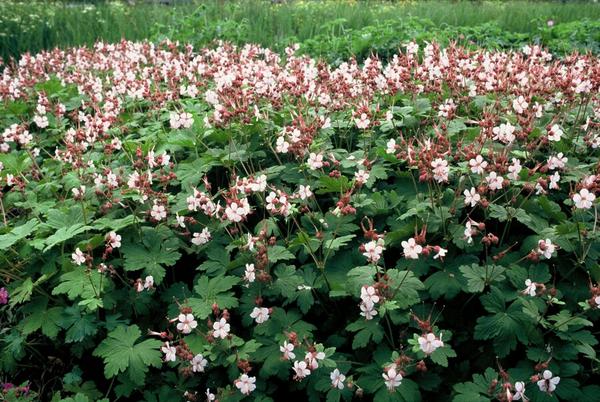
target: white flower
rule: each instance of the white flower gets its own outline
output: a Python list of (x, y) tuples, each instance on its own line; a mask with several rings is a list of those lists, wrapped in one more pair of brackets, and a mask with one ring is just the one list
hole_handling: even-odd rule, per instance
[(269, 318), (269, 309), (264, 307), (258, 308), (260, 307), (255, 307), (251, 313), (250, 316), (251, 318), (255, 319), (256, 323), (259, 324), (266, 322)]
[(466, 222), (465, 227), (464, 234), (466, 241), (467, 239), (467, 244), (471, 244), (473, 241), (472, 236), (478, 233), (473, 227), (475, 223), (470, 220)]
[(503, 184), (503, 180), (502, 176), (498, 176), (496, 172), (490, 172), (490, 173), (486, 178), (486, 182), (487, 182), (490, 189), (491, 190), (498, 190), (502, 189)]
[(164, 346), (160, 350), (165, 354), (164, 359), (165, 362), (172, 361), (176, 361), (176, 348), (173, 346), (169, 346), (169, 342), (165, 342)]
[(304, 200), (307, 199), (312, 196), (313, 193), (311, 191), (310, 186), (299, 185), (301, 186), (299, 186), (298, 194), (300, 198), (300, 199)]
[(358, 184), (363, 184), (367, 182), (370, 176), (368, 172), (363, 169), (361, 169), (357, 172), (355, 172), (355, 179)]
[(293, 353), (294, 347), (295, 346), (291, 343), (286, 342), (288, 341), (284, 341), (284, 345), (280, 346), (280, 350), (283, 354), (283, 359), (286, 360), (294, 359), (295, 357), (295, 353)]
[(431, 162), (431, 166), (433, 169), (433, 176), (436, 181), (440, 183), (448, 181), (449, 169), (448, 165), (448, 161), (444, 160), (440, 158), (436, 158), (435, 160)]
[(373, 304), (369, 303), (361, 302), (360, 304), (361, 316), (365, 317), (366, 320), (370, 320), (374, 318), (378, 313)]
[(311, 170), (315, 170), (319, 169), (323, 167), (323, 155), (321, 154), (310, 153), (307, 164)]
[(437, 251), (433, 258), (436, 259), (443, 259), (443, 257), (445, 257), (448, 251), (449, 250), (439, 247), (438, 246)]
[(537, 288), (537, 283), (534, 282), (529, 279), (526, 279), (525, 282), (526, 288), (521, 292), (524, 294), (528, 294), (528, 295), (533, 297), (536, 296)]
[(560, 169), (564, 169), (565, 166), (568, 161), (568, 158), (563, 156), (563, 155), (562, 151), (555, 156), (554, 155), (549, 158), (547, 163), (548, 165), (548, 169), (551, 170)]
[(346, 376), (345, 375), (340, 373), (340, 372), (337, 368), (331, 372), (330, 375), (331, 382), (333, 387), (341, 390), (344, 388), (344, 384), (343, 384), (346, 378)]
[(183, 334), (187, 334), (191, 333), (192, 329), (196, 328), (198, 324), (197, 321), (194, 320), (194, 316), (191, 314), (179, 314), (178, 318), (179, 322), (177, 325), (177, 329), (183, 333)]
[(193, 124), (194, 121), (192, 115), (189, 113), (184, 112), (179, 115), (179, 118), (180, 126), (184, 128), (190, 128)]
[(483, 174), (485, 170), (489, 163), (485, 161), (481, 155), (477, 155), (475, 158), (470, 160), (469, 162), (470, 168), (472, 173), (477, 174)]
[(544, 392), (551, 393), (556, 389), (556, 387), (560, 381), (560, 376), (553, 377), (551, 370), (545, 370), (542, 375), (542, 379), (536, 382), (540, 390), (540, 391)]
[(119, 248), (121, 245), (121, 236), (116, 233), (117, 232), (112, 231), (110, 232), (109, 232), (107, 236), (107, 240), (112, 248)]
[(474, 208), (481, 199), (481, 196), (479, 195), (474, 187), (473, 187), (469, 190), (465, 189), (463, 193), (465, 197), (464, 204), (469, 205)]
[(394, 154), (396, 151), (396, 141), (393, 139), (391, 139), (387, 142), (386, 147), (386, 153), (389, 154)]
[(284, 136), (279, 136), (276, 141), (276, 151), (279, 153), (287, 153), (289, 149), (290, 144), (286, 141)]
[(407, 239), (409, 240), (407, 241), (402, 241), (403, 253), (406, 259), (417, 259), (419, 258), (419, 254), (421, 253), (423, 249), (421, 245), (417, 244), (414, 238)]
[(548, 140), (557, 142), (560, 141), (563, 134), (563, 132), (559, 125), (555, 124), (549, 129), (548, 134)]
[(418, 337), (418, 341), (420, 349), (426, 354), (429, 355), (435, 351), (436, 349), (445, 346), (441, 339), (441, 336), (439, 340), (433, 333), (429, 333), (425, 335)]
[(254, 282), (256, 277), (255, 274), (255, 267), (253, 263), (251, 263), (245, 265), (245, 269), (244, 280), (250, 283)]
[(146, 277), (143, 285), (144, 289), (149, 289), (153, 287), (154, 283), (154, 281), (153, 276), (149, 276), (151, 275), (147, 276)]
[(525, 395), (525, 383), (523, 382), (516, 382), (514, 386), (515, 389), (515, 393), (512, 397), (512, 401), (519, 400), (527, 401), (527, 399)]
[(239, 379), (238, 378), (235, 382), (236, 387), (240, 390), (241, 393), (245, 395), (249, 395), (250, 393), (256, 389), (256, 384), (255, 386), (256, 378), (257, 377), (250, 377), (246, 374), (242, 374)]
[(307, 363), (304, 361), (295, 361), (293, 367), (295, 374), (294, 378), (297, 380), (300, 380), (304, 378), (309, 375), (310, 375), (311, 371), (307, 368)]
[(230, 324), (226, 322), (225, 318), (221, 318), (220, 320), (214, 323), (213, 324), (213, 335), (215, 338), (219, 338), (224, 339), (228, 336), (230, 329)]
[(382, 374), (386, 386), (389, 391), (393, 391), (400, 385), (403, 378), (401, 374), (396, 371), (396, 366), (394, 363), (387, 371)]
[(523, 113), (528, 106), (527, 102), (521, 94), (518, 98), (514, 99), (512, 104), (513, 108), (517, 114), (523, 114)]
[(372, 286), (363, 286), (361, 289), (361, 299), (365, 304), (369, 306), (373, 306), (374, 304), (379, 302), (380, 298), (377, 294), (376, 289)]
[(73, 188), (72, 190), (73, 196), (77, 198), (86, 196), (85, 195), (86, 190), (86, 186), (81, 185), (79, 188)]
[(215, 394), (211, 393), (209, 388), (208, 387), (205, 393), (206, 397), (206, 401), (209, 402), (215, 401), (216, 397)]
[(551, 240), (550, 239), (547, 239), (543, 240), (539, 240), (538, 243), (538, 248), (536, 251), (539, 255), (543, 255), (546, 259), (548, 259), (552, 258), (552, 254), (556, 251), (556, 245), (552, 244)]
[(370, 123), (370, 121), (368, 117), (365, 113), (362, 113), (360, 117), (361, 118), (355, 118), (355, 121), (357, 128), (361, 129), (365, 129), (369, 127)]
[(182, 228), (185, 228), (185, 217), (183, 216), (179, 216), (177, 213), (176, 216), (176, 221), (178, 226)]
[(200, 233), (195, 232), (193, 235), (193, 240), (192, 238), (191, 242), (196, 245), (201, 245), (205, 244), (209, 242), (211, 238), (211, 234), (209, 230), (205, 227)]
[(593, 202), (596, 198), (595, 194), (591, 193), (587, 188), (582, 188), (579, 193), (575, 193), (572, 197), (572, 199), (575, 204), (576, 208), (581, 209), (590, 209)]
[(79, 266), (80, 265), (86, 262), (86, 257), (82, 251), (78, 248), (77, 247), (74, 253), (72, 253), (72, 259), (75, 264)]
[(558, 189), (560, 188), (558, 184), (558, 183), (560, 180), (560, 175), (558, 172), (554, 172), (554, 174), (553, 175), (549, 177), (550, 182), (549, 183), (549, 188), (552, 189)]
[(151, 217), (158, 221), (162, 220), (162, 219), (166, 218), (167, 214), (165, 207), (165, 206), (155, 203), (152, 208), (150, 213)]
[(498, 140), (506, 144), (510, 144), (515, 140), (516, 136), (514, 135), (515, 127), (508, 123), (504, 124), (503, 122), (500, 126), (494, 127), (492, 131), (494, 135), (493, 138), (494, 140)]
[(205, 367), (208, 365), (208, 361), (204, 358), (202, 354), (198, 354), (191, 360), (192, 366), (192, 371), (195, 372), (203, 372), (205, 371)]
[(377, 241), (373, 240), (365, 244), (364, 245), (364, 250), (363, 254), (370, 262), (374, 263), (378, 262), (384, 249), (384, 243), (383, 239), (378, 239)]
[(232, 202), (226, 207), (225, 212), (227, 219), (233, 222), (241, 222), (250, 212), (250, 207), (247, 199), (243, 198), (237, 202)]
[(522, 167), (519, 159), (513, 158), (512, 159), (512, 163), (513, 164), (508, 167), (509, 174), (507, 175), (509, 179), (514, 180), (518, 180), (519, 176), (520, 171), (521, 173)]

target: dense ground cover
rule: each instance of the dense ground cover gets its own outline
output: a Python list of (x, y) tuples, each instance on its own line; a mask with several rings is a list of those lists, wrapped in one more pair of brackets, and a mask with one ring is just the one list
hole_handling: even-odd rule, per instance
[(600, 4), (586, 1), (422, 1), (402, 2), (293, 1), (274, 4), (270, 1), (255, 0), (238, 2), (172, 0), (175, 6), (165, 6), (138, 0), (134, 7), (125, 2), (90, 2), (8, 1), (0, 2), (0, 57), (6, 60), (24, 53), (69, 46), (91, 45), (98, 40), (117, 42), (123, 38), (131, 40), (170, 38), (202, 47), (219, 38), (239, 44), (256, 43), (280, 52), (291, 43), (300, 43), (300, 52), (342, 62), (352, 54), (364, 59), (372, 49), (388, 55), (397, 52), (399, 45), (411, 39), (434, 40), (444, 43), (453, 39), (462, 44), (474, 43), (491, 48), (519, 48), (526, 43), (540, 43), (559, 54), (588, 49), (598, 54), (600, 38)]
[(408, 43), (385, 64), (373, 56), (360, 65), (352, 59), (336, 67), (287, 50), (283, 55), (252, 45), (237, 48), (227, 45), (194, 51), (185, 45), (122, 42), (39, 54), (5, 70), (0, 80), (1, 162), (0, 364), (6, 398), (78, 401), (125, 398), (149, 400), (279, 400), (284, 397), (331, 401), (361, 397), (380, 401), (599, 400), (597, 338), (592, 325), (600, 316), (598, 211), (600, 123), (600, 61), (592, 55), (568, 55), (560, 59), (532, 45), (515, 52), (489, 51)]

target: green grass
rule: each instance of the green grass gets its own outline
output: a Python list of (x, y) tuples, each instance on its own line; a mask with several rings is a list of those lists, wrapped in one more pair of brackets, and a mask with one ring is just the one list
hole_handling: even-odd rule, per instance
[(0, 2), (0, 56), (6, 59), (28, 51), (34, 52), (59, 46), (90, 45), (99, 39), (114, 43), (122, 38), (136, 40), (166, 36), (176, 39), (192, 40), (202, 45), (217, 36), (238, 42), (253, 42), (279, 49), (292, 41), (302, 42), (316, 36), (343, 37), (349, 33), (371, 26), (376, 27), (387, 22), (401, 22), (416, 16), (431, 21), (436, 29), (479, 26), (484, 23), (491, 23), (502, 31), (534, 35), (551, 19), (557, 24), (583, 20), (600, 21), (600, 3), (568, 0), (564, 3), (560, 1), (426, 1), (397, 2), (349, 1), (292, 1), (274, 5), (270, 0), (224, 1), (189, 1), (176, 6), (148, 4), (139, 0), (136, 6), (115, 2), (102, 2), (95, 5), (67, 5), (61, 2), (24, 2), (6, 1)]

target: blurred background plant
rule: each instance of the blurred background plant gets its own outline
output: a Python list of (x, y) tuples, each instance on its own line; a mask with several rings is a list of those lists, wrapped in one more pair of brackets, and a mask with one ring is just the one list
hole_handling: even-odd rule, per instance
[(410, 39), (425, 40), (435, 39), (443, 43), (451, 41), (494, 48), (518, 47), (530, 42), (543, 44), (559, 54), (571, 50), (600, 52), (600, 3), (587, 1), (477, 1), (467, 0), (445, 1), (283, 1), (261, 0), (231, 1), (168, 0), (80, 1), (4, 1), (0, 3), (0, 55), (5, 61), (29, 51), (33, 53), (56, 47), (90, 45), (99, 40), (110, 42), (145, 39), (158, 40), (166, 38), (193, 43), (197, 48), (220, 39), (238, 43), (257, 43), (280, 51), (291, 43), (301, 43), (301, 51), (335, 62), (354, 54), (360, 59), (374, 51), (383, 57), (396, 51), (400, 44)]

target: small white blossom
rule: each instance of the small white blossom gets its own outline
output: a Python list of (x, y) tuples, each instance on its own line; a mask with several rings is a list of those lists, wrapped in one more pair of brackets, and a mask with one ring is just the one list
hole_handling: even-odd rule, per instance
[(193, 235), (193, 239), (190, 241), (195, 245), (199, 245), (197, 246), (203, 245), (209, 242), (211, 238), (211, 234), (209, 230), (205, 227), (200, 233), (196, 232)]
[(330, 377), (332, 385), (332, 387), (337, 388), (341, 390), (344, 388), (344, 382), (346, 378), (346, 376), (345, 375), (340, 373), (340, 372), (337, 368), (330, 373)]
[(418, 341), (420, 349), (426, 354), (429, 355), (435, 351), (436, 349), (444, 346), (440, 336), (439, 340), (433, 333), (429, 333), (422, 336), (418, 337)]
[(304, 378), (309, 375), (310, 375), (311, 371), (307, 368), (307, 363), (304, 361), (295, 361), (293, 367), (293, 369), (295, 373), (294, 379), (299, 380), (303, 379)]
[(533, 297), (536, 296), (537, 288), (537, 283), (534, 282), (530, 279), (526, 279), (525, 282), (526, 288), (521, 292), (524, 294), (528, 294), (528, 295)]
[(195, 355), (191, 362), (192, 364), (192, 371), (195, 372), (203, 372), (205, 371), (205, 367), (208, 365), (208, 361), (204, 358), (202, 354), (198, 354), (196, 355)]
[(256, 384), (255, 386), (256, 378), (257, 377), (250, 377), (246, 374), (242, 374), (239, 379), (238, 378), (235, 382), (236, 387), (240, 390), (241, 393), (245, 395), (249, 395), (250, 393), (256, 389)]
[(178, 318), (179, 322), (177, 325), (177, 329), (183, 333), (183, 334), (187, 334), (191, 333), (192, 330), (196, 328), (198, 324), (193, 315), (191, 314), (179, 314)]
[(382, 374), (386, 386), (389, 391), (393, 391), (399, 386), (400, 386), (403, 378), (401, 374), (395, 370), (397, 370), (395, 363), (388, 368), (387, 371)]
[(74, 253), (72, 253), (72, 259), (75, 264), (79, 266), (80, 265), (86, 262), (86, 257), (82, 251), (78, 248), (77, 247)]
[(541, 392), (553, 393), (557, 386), (560, 381), (560, 377), (552, 375), (554, 374), (549, 370), (545, 370), (542, 375), (542, 379), (536, 382)]
[(403, 253), (406, 259), (417, 259), (419, 258), (419, 254), (421, 253), (423, 249), (421, 245), (417, 244), (414, 238), (407, 239), (409, 240), (407, 241), (402, 241)]
[(169, 342), (165, 342), (164, 346), (160, 349), (165, 354), (164, 359), (165, 362), (172, 361), (176, 361), (176, 348), (173, 346), (169, 346)]
[(228, 335), (230, 331), (230, 324), (226, 322), (225, 318), (221, 318), (220, 320), (214, 323), (213, 324), (213, 335), (216, 339), (217, 338), (225, 339)]
[(257, 324), (261, 324), (265, 322), (269, 319), (269, 310), (268, 308), (260, 307), (255, 307), (251, 313), (250, 316), (252, 318), (256, 321)]
[(283, 354), (283, 359), (286, 360), (290, 360), (295, 358), (295, 353), (293, 353), (294, 349), (294, 344), (284, 341), (284, 345), (280, 346), (280, 350)]
[(577, 209), (590, 209), (593, 203), (596, 198), (595, 194), (590, 192), (588, 189), (584, 188), (579, 191), (579, 193), (576, 193), (571, 197)]
[(481, 200), (481, 196), (479, 195), (474, 187), (473, 187), (469, 190), (465, 189), (463, 195), (464, 193), (465, 198), (464, 203), (467, 205), (471, 204), (470, 205), (471, 207), (475, 207)]

